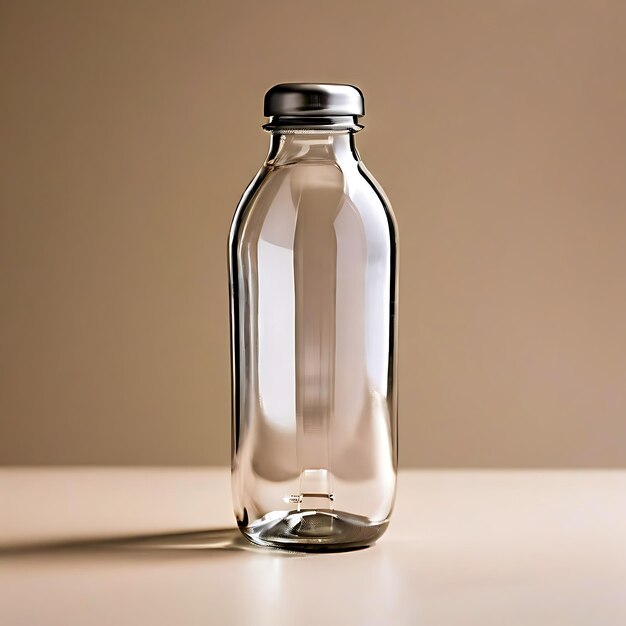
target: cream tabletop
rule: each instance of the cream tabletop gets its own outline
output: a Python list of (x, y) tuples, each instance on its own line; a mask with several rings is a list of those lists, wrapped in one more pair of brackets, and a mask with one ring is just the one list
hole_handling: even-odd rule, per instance
[(231, 510), (228, 469), (128, 468), (18, 468), (0, 470), (0, 622), (1, 626), (78, 625), (305, 625), (312, 624), (462, 626), (623, 626), (626, 622), (626, 471), (403, 471), (400, 476), (397, 503), (389, 530), (375, 547), (347, 553), (310, 555), (253, 547), (235, 529)]

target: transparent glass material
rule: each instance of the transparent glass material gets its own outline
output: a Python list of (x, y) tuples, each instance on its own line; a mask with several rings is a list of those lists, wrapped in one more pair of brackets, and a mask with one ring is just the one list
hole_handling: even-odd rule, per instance
[(396, 258), (397, 238), (395, 220), (383, 192), (364, 167), (354, 146), (354, 131), (307, 131), (273, 131), (268, 158), (240, 201), (230, 232), (230, 268), (233, 395), (232, 487), (235, 513), (240, 529), (253, 543), (304, 550), (340, 550), (370, 545), (385, 531), (394, 502), (397, 465), (397, 436), (395, 367), (397, 286)]

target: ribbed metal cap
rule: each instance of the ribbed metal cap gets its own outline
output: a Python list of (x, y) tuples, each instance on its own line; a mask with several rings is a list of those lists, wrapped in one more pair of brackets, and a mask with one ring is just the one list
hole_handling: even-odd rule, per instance
[(355, 116), (364, 116), (364, 100), (362, 92), (355, 86), (344, 84), (302, 83), (285, 83), (273, 86), (265, 95), (264, 104), (264, 116), (342, 116), (346, 115)]
[(263, 127), (269, 130), (277, 128), (352, 128), (357, 129), (361, 127), (356, 123), (356, 118), (365, 114), (363, 93), (355, 86), (344, 84), (313, 83), (284, 83), (273, 86), (265, 95), (264, 104), (264, 113), (271, 121)]

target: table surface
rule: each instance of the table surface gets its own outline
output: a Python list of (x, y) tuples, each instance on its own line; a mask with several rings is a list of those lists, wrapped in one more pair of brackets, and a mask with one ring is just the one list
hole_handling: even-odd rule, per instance
[(74, 625), (158, 625), (307, 624), (514, 626), (626, 625), (626, 471), (405, 471), (400, 474), (397, 505), (388, 531), (375, 547), (349, 553), (308, 555), (251, 546), (235, 530), (231, 507), (228, 469), (128, 468), (0, 469), (0, 622), (3, 626)]

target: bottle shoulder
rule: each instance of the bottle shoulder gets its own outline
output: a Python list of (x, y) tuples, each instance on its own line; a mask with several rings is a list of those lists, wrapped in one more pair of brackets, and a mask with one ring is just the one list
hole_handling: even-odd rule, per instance
[(363, 220), (369, 221), (386, 218), (395, 234), (397, 229), (390, 203), (381, 186), (361, 161), (355, 161), (347, 166), (328, 161), (283, 164), (278, 167), (263, 165), (242, 196), (235, 213), (231, 233), (249, 222), (263, 223), (269, 219), (275, 219), (281, 216), (289, 220), (297, 219), (297, 213), (305, 211), (321, 211), (333, 220), (343, 211), (347, 210)]
[(307, 240), (313, 238), (325, 249), (332, 240), (337, 250), (349, 255), (358, 250), (363, 250), (372, 263), (388, 263), (385, 259), (394, 258), (397, 253), (398, 237), (396, 222), (385, 195), (380, 187), (367, 170), (355, 169), (348, 174), (335, 166), (315, 166), (261, 169), (244, 194), (234, 217), (230, 233), (230, 252), (241, 259), (256, 256), (260, 245), (269, 245), (293, 251), (298, 247), (303, 232), (307, 232)]

